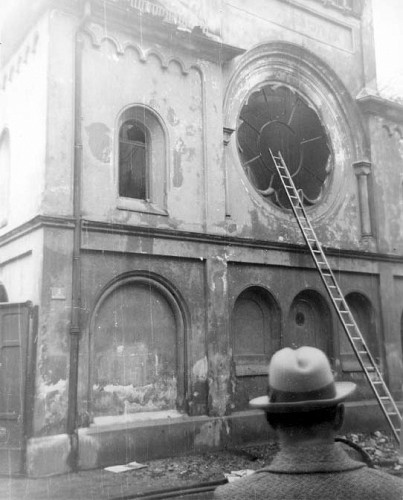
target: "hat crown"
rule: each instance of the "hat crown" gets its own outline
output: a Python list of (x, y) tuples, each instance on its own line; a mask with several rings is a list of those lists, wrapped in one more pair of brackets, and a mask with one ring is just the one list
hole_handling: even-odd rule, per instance
[(349, 382), (335, 382), (329, 361), (325, 353), (314, 347), (305, 346), (294, 350), (289, 348), (282, 349), (273, 355), (269, 367), (269, 388), (268, 395), (255, 398), (250, 401), (250, 407), (263, 409), (268, 413), (282, 413), (308, 411), (334, 406), (345, 400), (356, 389), (356, 384)]
[(279, 391), (298, 393), (315, 391), (335, 382), (328, 359), (324, 353), (315, 347), (305, 346), (294, 350), (290, 348), (284, 348), (274, 354), (271, 360), (269, 368), (269, 388)]

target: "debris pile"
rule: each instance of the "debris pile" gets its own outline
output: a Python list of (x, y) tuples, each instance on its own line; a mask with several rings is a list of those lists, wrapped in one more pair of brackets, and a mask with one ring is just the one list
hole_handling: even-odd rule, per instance
[(394, 474), (403, 475), (403, 464), (402, 460), (399, 461), (400, 457), (398, 444), (392, 435), (380, 431), (376, 431), (371, 434), (356, 434), (352, 433), (348, 434), (344, 437), (361, 447), (370, 457), (375, 467), (384, 469)]
[[(363, 450), (364, 454), (366, 453), (375, 468), (381, 468), (395, 475), (403, 475), (403, 457), (400, 459), (399, 447), (396, 441), (392, 435), (381, 431), (376, 431), (373, 433), (350, 433), (340, 436), (340, 441), (349, 441)], [(278, 450), (278, 445), (275, 441), (262, 445), (248, 446), (242, 449), (242, 453), (249, 456), (251, 460), (263, 461), (267, 464), (271, 461), (274, 455)], [(365, 462), (364, 457), (360, 457), (352, 448), (345, 447), (346, 451), (351, 453), (352, 457)]]

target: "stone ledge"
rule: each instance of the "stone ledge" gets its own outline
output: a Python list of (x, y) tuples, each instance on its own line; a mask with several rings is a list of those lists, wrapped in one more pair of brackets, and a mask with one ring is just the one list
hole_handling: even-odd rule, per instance
[[(267, 424), (264, 412), (259, 410), (245, 410), (223, 417), (214, 417), (202, 416), (192, 417), (185, 415), (175, 418), (100, 425), (79, 429), (79, 469), (86, 470), (124, 463), (135, 460), (140, 462), (194, 453), (199, 453), (227, 448), (263, 443), (275, 439), (275, 434)], [(27, 452), (27, 474), (31, 477), (42, 477), (71, 472), (67, 462), (70, 450), (70, 439), (66, 433), (54, 436), (32, 438), (28, 441)], [(386, 421), (376, 401), (346, 402), (346, 417), (342, 432), (372, 432), (376, 430), (388, 431)], [(403, 402), (399, 402), (399, 407), (403, 408)]]

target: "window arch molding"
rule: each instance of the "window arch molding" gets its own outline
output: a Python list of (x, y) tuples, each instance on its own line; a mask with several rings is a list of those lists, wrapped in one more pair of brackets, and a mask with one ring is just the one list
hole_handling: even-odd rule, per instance
[(299, 347), (303, 345), (311, 345), (319, 348), (324, 351), (331, 360), (334, 358), (334, 336), (332, 322), (332, 314), (328, 302), (322, 293), (314, 288), (306, 288), (301, 290), (294, 296), (289, 309), (287, 321), (287, 329), (284, 335), (285, 346)]
[[(168, 215), (167, 208), (167, 184), (169, 177), (169, 153), (168, 133), (162, 118), (155, 110), (148, 106), (136, 103), (132, 103), (121, 110), (117, 117), (115, 125), (115, 188), (118, 209), (162, 215)], [(139, 140), (139, 132), (133, 140), (125, 140), (126, 144), (122, 143), (123, 128), (136, 127), (138, 132), (142, 131), (144, 137)], [(128, 164), (127, 158), (139, 152), (142, 141), (144, 145), (144, 154), (140, 152), (140, 170), (135, 173), (128, 171), (135, 166), (132, 162)], [(126, 154), (122, 154), (123, 147), (126, 147)]]
[(186, 410), (186, 395), (188, 390), (187, 369), (188, 358), (187, 347), (187, 337), (190, 330), (190, 315), (185, 302), (179, 291), (167, 280), (158, 274), (146, 271), (137, 271), (124, 274), (116, 277), (106, 285), (102, 289), (95, 299), (93, 308), (89, 318), (88, 355), (88, 385), (86, 401), (88, 406), (87, 411), (92, 415), (93, 393), (93, 385), (95, 377), (93, 362), (95, 353), (95, 344), (97, 317), (103, 306), (113, 295), (117, 291), (126, 287), (146, 287), (151, 293), (154, 291), (164, 299), (171, 309), (176, 325), (175, 339), (176, 343), (176, 364), (175, 368), (177, 379), (177, 388), (176, 406), (178, 410)]
[[(232, 305), (231, 317), (232, 343), (233, 354), (236, 364), (237, 373), (242, 375), (246, 369), (247, 374), (257, 374), (266, 373), (267, 363), (274, 352), (280, 348), (281, 336), (281, 319), (282, 313), (278, 301), (270, 290), (260, 284), (250, 284), (241, 290), (235, 299)], [(244, 327), (250, 328), (254, 339), (252, 343), (250, 334), (245, 344), (243, 332)], [(250, 323), (252, 317), (255, 324)]]
[[(357, 290), (351, 290), (345, 295), (345, 299), (362, 334), (365, 340), (369, 350), (376, 361), (380, 362), (382, 355), (380, 334), (377, 319), (377, 314), (372, 300), (364, 292)], [(342, 364), (347, 367), (346, 371), (355, 370), (361, 371), (359, 364), (348, 341), (344, 331), (341, 331), (342, 337), (340, 343), (341, 351)], [(349, 355), (353, 362), (348, 363)]]
[[(224, 100), (224, 124), (226, 128), (236, 130), (240, 111), (243, 105), (251, 94), (264, 84), (286, 86), (300, 95), (318, 115), (329, 139), (329, 145), (333, 167), (332, 177), (329, 188), (320, 203), (310, 208), (311, 216), (315, 218), (326, 217), (340, 202), (338, 193), (343, 192), (348, 188), (349, 176), (345, 174), (351, 167), (352, 162), (361, 160), (369, 155), (369, 149), (358, 107), (341, 81), (329, 66), (318, 57), (306, 49), (288, 42), (275, 42), (257, 46), (243, 55), (240, 59), (229, 81)], [(240, 160), (234, 135), (227, 151), (229, 158), (228, 164), (233, 164), (246, 184), (250, 184)], [(290, 217), (289, 212), (262, 202), (261, 195), (254, 189), (250, 189), (250, 194), (263, 208), (271, 212), (275, 208), (279, 217), (285, 220)]]

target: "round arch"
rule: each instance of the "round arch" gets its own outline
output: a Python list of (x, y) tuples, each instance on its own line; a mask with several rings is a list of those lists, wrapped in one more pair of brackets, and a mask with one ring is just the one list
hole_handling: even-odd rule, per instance
[[(118, 204), (120, 208), (136, 209), (136, 207), (141, 211), (152, 212), (166, 214), (166, 185), (168, 180), (169, 164), (169, 137), (168, 130), (161, 116), (152, 107), (139, 103), (131, 103), (119, 111), (115, 123), (115, 143), (119, 145), (115, 150), (115, 186), (115, 190), (118, 196)], [(122, 130), (126, 124), (136, 125), (142, 128), (144, 135), (144, 154), (142, 172), (137, 172), (137, 176), (144, 177), (141, 181), (144, 185), (144, 193), (129, 193), (121, 192), (121, 184), (139, 184), (140, 178), (130, 178), (133, 173), (131, 168), (127, 168), (125, 161), (128, 151), (122, 150), (122, 146), (129, 147), (130, 145), (121, 140)], [(139, 145), (139, 140), (134, 140), (132, 145)]]
[[(361, 292), (356, 291), (352, 291), (345, 296), (345, 299), (362, 334), (373, 357), (379, 362), (381, 355), (376, 323), (376, 315), (372, 303), (368, 297)], [(343, 367), (344, 370), (346, 364), (345, 359), (353, 358), (352, 365), (361, 371), (350, 344), (343, 331), (340, 338), (340, 349)]]
[(179, 410), (184, 409), (185, 396), (186, 332), (188, 322), (186, 310), (178, 291), (160, 276), (149, 273), (130, 273), (116, 278), (106, 286), (99, 295), (92, 313), (89, 326), (89, 353), (90, 367), (88, 392), (90, 404), (90, 412), (94, 417), (123, 414), (134, 414), (146, 411)]
[[(369, 148), (359, 110), (355, 102), (344, 85), (331, 68), (318, 57), (306, 49), (288, 42), (273, 42), (256, 46), (241, 57), (229, 82), (224, 101), (225, 128), (237, 130), (240, 110), (250, 95), (263, 85), (282, 86), (300, 95), (318, 116), (329, 139), (330, 159), (328, 168), (332, 171), (329, 176), (328, 185), (320, 203), (310, 208), (312, 218), (326, 217), (340, 203), (338, 193), (346, 191), (350, 177), (346, 173), (350, 170), (353, 162), (363, 160), (369, 156)], [(236, 140), (232, 140), (227, 151), (246, 185), (250, 184), (238, 154)], [(290, 216), (285, 210), (277, 209), (277, 216), (285, 219)], [(262, 197), (254, 188), (251, 193), (258, 201)]]
[(284, 335), (284, 347), (299, 347), (304, 345), (308, 345), (316, 347), (324, 351), (330, 359), (334, 357), (333, 348), (333, 337), (331, 312), (328, 304), (324, 297), (317, 291), (313, 289), (307, 289), (298, 293), (294, 298), (290, 307), (288, 318), (288, 326)]
[(234, 405), (236, 410), (248, 409), (248, 403), (251, 398), (265, 392), (267, 388), (267, 367), (272, 354), (280, 348), (281, 338), (281, 310), (275, 298), (266, 288), (259, 285), (250, 285), (239, 294), (234, 303), (231, 318), (232, 342), (233, 355), (236, 377), (234, 396)]
[(244, 289), (238, 296), (235, 301), (232, 313), (233, 351), (235, 357), (250, 356), (270, 356), (280, 347), (280, 329), (281, 317), (280, 308), (277, 302), (273, 296), (266, 288), (255, 285), (251, 285)]

